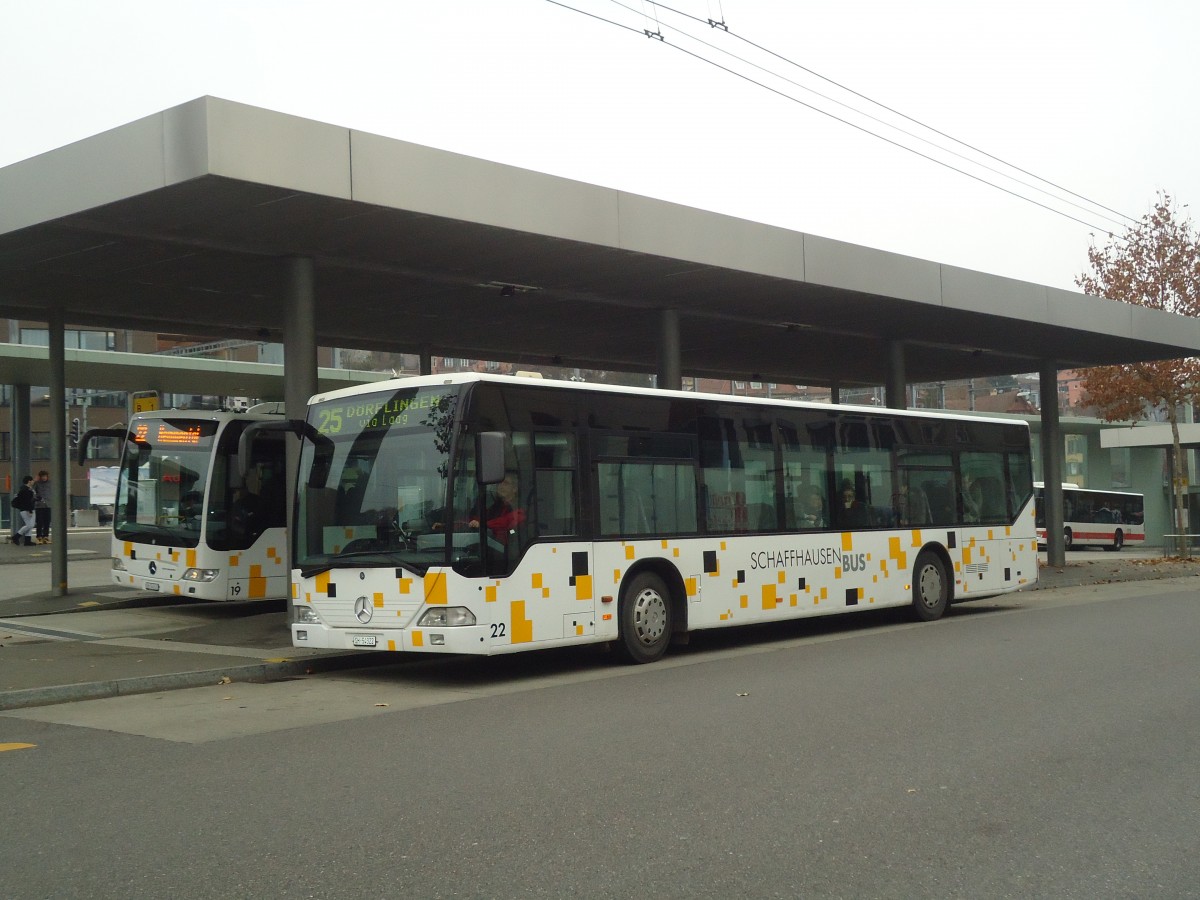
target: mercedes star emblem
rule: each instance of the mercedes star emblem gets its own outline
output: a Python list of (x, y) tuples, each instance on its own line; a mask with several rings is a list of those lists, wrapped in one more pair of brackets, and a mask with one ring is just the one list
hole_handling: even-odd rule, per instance
[(373, 607), (369, 599), (365, 596), (359, 596), (354, 603), (354, 613), (356, 618), (360, 623), (365, 624), (371, 620), (373, 613)]

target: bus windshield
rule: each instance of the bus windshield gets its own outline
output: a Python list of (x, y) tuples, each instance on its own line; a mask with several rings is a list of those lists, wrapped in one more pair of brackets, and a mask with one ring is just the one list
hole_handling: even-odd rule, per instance
[(202, 499), (210, 468), (213, 446), (219, 423), (215, 421), (164, 418), (133, 421), (118, 478), (114, 516), (114, 534), (118, 539), (166, 546), (195, 548), (199, 541), (203, 503)]
[(445, 564), (448, 546), (461, 544), (460, 553), (478, 552), (467, 545), (479, 535), (455, 534), (446, 514), (450, 461), (450, 444), (459, 389), (456, 385), (402, 389), (315, 403), (308, 410), (309, 438), (303, 444), (297, 500), (296, 563), (305, 573), (343, 566), (402, 565), (420, 575), (431, 565)]

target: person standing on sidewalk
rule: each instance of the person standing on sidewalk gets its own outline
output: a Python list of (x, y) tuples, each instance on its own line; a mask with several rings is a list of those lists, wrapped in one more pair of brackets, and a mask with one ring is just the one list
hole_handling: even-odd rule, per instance
[(34, 542), (32, 535), (35, 528), (35, 496), (31, 485), (34, 480), (32, 476), (26, 475), (23, 480), (22, 486), (12, 500), (12, 507), (19, 512), (22, 522), (21, 526), (16, 530), (14, 542), (17, 545), (33, 546)]
[(52, 490), (48, 471), (40, 470), (33, 484), (33, 492), (35, 496), (36, 542), (40, 544), (49, 544), (51, 540), (50, 535)]

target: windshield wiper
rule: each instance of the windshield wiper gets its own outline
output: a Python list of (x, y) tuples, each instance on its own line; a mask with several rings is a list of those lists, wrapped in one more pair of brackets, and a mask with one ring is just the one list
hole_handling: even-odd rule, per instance
[(392, 549), (375, 549), (373, 550), (360, 550), (341, 553), (323, 562), (301, 567), (300, 571), (302, 578), (310, 578), (316, 575), (335, 568), (351, 567), (353, 564), (350, 560), (362, 557), (386, 557), (389, 562), (399, 565), (400, 563), (394, 556), (400, 551)]
[(129, 534), (152, 539), (159, 537), (174, 538), (181, 542), (187, 540), (180, 532), (180, 526), (163, 525), (148, 523), (127, 523), (114, 529), (114, 533), (120, 535)]

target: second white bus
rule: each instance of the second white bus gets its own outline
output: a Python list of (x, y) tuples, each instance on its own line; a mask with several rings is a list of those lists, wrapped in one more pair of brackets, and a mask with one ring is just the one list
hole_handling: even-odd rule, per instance
[(287, 597), (289, 572), (286, 527), (285, 434), (267, 431), (255, 439), (249, 466), (244, 474), (238, 469), (239, 436), (251, 423), (281, 421), (283, 415), (265, 410), (276, 404), (265, 404), (246, 413), (172, 410), (134, 414), (125, 431), (98, 430), (86, 433), (78, 454), (82, 463), (89, 441), (105, 438), (123, 440), (113, 519), (112, 576), (114, 583), (142, 590), (202, 600), (255, 600)]

